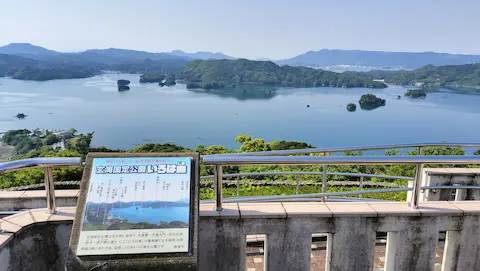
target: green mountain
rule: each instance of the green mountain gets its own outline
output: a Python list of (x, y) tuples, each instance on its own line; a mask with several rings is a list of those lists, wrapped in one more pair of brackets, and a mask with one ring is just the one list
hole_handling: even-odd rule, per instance
[(77, 53), (65, 53), (49, 50), (45, 48), (26, 43), (13, 43), (8, 45), (0, 47), (0, 77), (7, 75), (15, 79), (44, 81), (45, 80), (62, 79), (83, 78), (92, 76), (100, 73), (104, 70), (113, 70), (128, 73), (161, 73), (165, 74), (178, 72), (186, 66), (190, 59), (181, 56), (177, 56), (166, 53), (152, 53), (140, 51), (110, 48), (111, 49), (101, 49), (89, 50)]
[(242, 59), (236, 60), (198, 60), (190, 62), (184, 69), (176, 74), (176, 78), (182, 80), (192, 83), (210, 84), (215, 83), (231, 87), (246, 83), (263, 84), (275, 86), (302, 87), (317, 87), (324, 86), (349, 88), (354, 87), (383, 88), (387, 86), (380, 82), (375, 82), (366, 76), (361, 74), (345, 74), (303, 67), (280, 66), (270, 61), (254, 61)]
[[(365, 74), (372, 79), (383, 79), (388, 83), (403, 85), (418, 85), (438, 87), (457, 89), (455, 88), (480, 89), (480, 64), (467, 64), (465, 65), (456, 65), (438, 66), (428, 65), (412, 71), (371, 71)], [(350, 73), (353, 74), (363, 74), (361, 73)]]
[(31, 59), (19, 56), (14, 55), (0, 54), (0, 77), (4, 76), (8, 71), (12, 69), (21, 68), (29, 66), (36, 66), (38, 62), (38, 61)]
[(25, 80), (44, 81), (56, 79), (65, 79), (86, 78), (91, 77), (95, 75), (100, 73), (100, 70), (93, 68), (83, 66), (65, 65), (60, 65), (53, 67), (27, 67), (18, 69), (14, 69), (7, 72), (6, 75), (10, 76), (14, 79)]

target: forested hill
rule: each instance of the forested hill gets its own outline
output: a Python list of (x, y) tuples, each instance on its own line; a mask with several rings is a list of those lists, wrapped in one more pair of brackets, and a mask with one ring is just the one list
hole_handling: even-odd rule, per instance
[(19, 56), (14, 55), (0, 54), (0, 77), (7, 73), (10, 69), (21, 68), (28, 66), (32, 66), (37, 65), (38, 61), (32, 59), (26, 58)]
[(227, 86), (233, 86), (245, 83), (256, 83), (277, 86), (310, 87), (328, 86), (333, 87), (345, 87), (347, 88), (354, 87), (383, 88), (387, 86), (380, 82), (375, 82), (365, 75), (359, 73), (355, 74), (345, 74), (303, 67), (280, 66), (270, 61), (254, 61), (243, 59), (235, 60), (198, 60), (190, 62), (184, 69), (176, 74), (176, 78), (192, 83), (198, 83), (207, 84), (216, 83)]
[(448, 88), (467, 88), (480, 89), (480, 64), (467, 64), (463, 65), (456, 65), (438, 66), (428, 65), (412, 71), (372, 71), (365, 73), (347, 72), (352, 75), (365, 74), (371, 79), (385, 79), (385, 82), (394, 84), (405, 85), (412, 85), (416, 83), (423, 83), (427, 86), (432, 86)]
[(93, 53), (83, 53), (81, 54), (62, 54), (54, 56), (44, 60), (38, 60), (15, 55), (0, 54), (0, 77), (9, 76), (15, 79), (26, 80), (43, 81), (57, 79), (87, 78), (99, 74), (104, 70), (113, 70), (128, 73), (145, 73), (150, 72), (166, 74), (171, 74), (182, 70), (189, 61), (182, 58), (153, 60), (149, 59), (119, 59)]

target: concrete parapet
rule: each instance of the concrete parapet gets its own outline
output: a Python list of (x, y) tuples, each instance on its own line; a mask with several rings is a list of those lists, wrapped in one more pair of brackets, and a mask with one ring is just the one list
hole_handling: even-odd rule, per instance
[[(266, 235), (265, 244), (265, 270), (310, 270), (310, 261), (312, 234), (323, 234), (327, 236), (326, 270), (372, 270), (376, 234), (387, 233), (387, 241), (384, 270), (433, 270), (435, 263), (435, 250), (440, 232), (447, 232), (446, 243), (443, 258), (443, 271), (452, 270), (473, 271), (480, 270), (480, 201), (468, 201), (454, 202), (443, 201), (439, 202), (423, 202), (416, 211), (408, 207), (406, 203), (339, 203), (303, 202), (273, 203), (233, 203), (225, 204), (221, 212), (214, 211), (214, 204), (200, 204), (199, 251), (199, 270), (246, 270), (246, 235)], [(0, 270), (61, 270), (68, 241), (75, 208), (59, 208), (60, 213), (53, 215), (47, 214), (45, 209), (29, 210), (0, 220), (0, 226), (4, 231), (0, 236)]]
[[(213, 211), (214, 205), (201, 205), (199, 261), (200, 270), (245, 270), (245, 236), (265, 234), (265, 270), (310, 270), (310, 259), (312, 235), (316, 233), (323, 233), (327, 235), (327, 270), (372, 270), (376, 232), (387, 233), (387, 246), (385, 258), (385, 270), (433, 270), (435, 265), (435, 249), (440, 231), (447, 231), (448, 241), (445, 250), (453, 253), (444, 256), (444, 270), (479, 270), (480, 258), (477, 253), (480, 248), (480, 242), (477, 231), (480, 224), (480, 201), (458, 202), (447, 202), (425, 202), (416, 210), (409, 208), (406, 203), (322, 203), (316, 202), (304, 203), (268, 203), (229, 204), (220, 212)], [(465, 239), (468, 234), (476, 234), (475, 238)]]
[[(468, 186), (480, 186), (480, 168), (426, 168), (423, 170), (421, 184), (423, 186), (453, 186), (457, 185)], [(429, 189), (421, 192), (419, 201), (442, 201), (465, 200), (480, 200), (480, 189)], [(409, 201), (412, 192), (408, 192), (407, 201)], [(409, 185), (410, 187), (413, 183), (412, 181)]]
[[(27, 209), (31, 209), (46, 208), (46, 194), (45, 190), (33, 190), (31, 191), (0, 191), (0, 211), (15, 211)], [(79, 194), (79, 190), (56, 190), (55, 193), (56, 205), (60, 207), (72, 207), (77, 205), (77, 199)]]

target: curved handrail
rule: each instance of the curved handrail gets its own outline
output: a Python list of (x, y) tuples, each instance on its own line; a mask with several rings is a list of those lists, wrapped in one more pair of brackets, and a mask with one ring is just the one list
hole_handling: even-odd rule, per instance
[[(410, 144), (373, 145), (345, 147), (317, 148), (304, 149), (271, 151), (259, 152), (230, 153), (224, 154), (201, 155), (202, 160), (210, 161), (214, 160), (218, 157), (245, 156), (281, 156), (301, 154), (320, 153), (342, 152), (347, 151), (358, 151), (362, 150), (366, 151), (371, 150), (383, 150), (405, 148), (417, 148), (437, 146), (446, 147), (480, 147), (480, 143), (414, 143)], [(74, 157), (75, 158), (66, 157), (64, 158), (33, 158), (0, 163), (0, 174), (7, 172), (30, 168), (41, 167), (78, 167), (82, 166), (80, 159), (82, 158)], [(356, 156), (346, 156), (351, 158)]]
[(52, 168), (65, 167), (82, 167), (81, 158), (77, 157), (66, 157), (62, 158), (34, 158), (19, 160), (8, 162), (0, 163), (0, 174), (26, 169), (40, 168), (44, 168), (44, 178), (48, 212), (52, 214), (56, 212), (55, 195), (55, 190), (53, 182), (53, 175)]
[[(419, 182), (424, 164), (480, 164), (480, 156), (469, 155), (447, 156), (425, 156), (421, 155), (415, 156), (290, 156), (297, 154), (322, 153), (358, 150), (373, 150), (399, 148), (420, 148), (432, 146), (455, 147), (480, 147), (478, 143), (420, 143), (418, 144), (408, 144), (363, 146), (339, 148), (288, 150), (266, 152), (236, 153), (218, 155), (205, 155), (201, 157), (205, 165), (215, 166), (216, 175), (202, 178), (214, 178), (215, 186), (215, 197), (217, 204), (217, 209), (221, 209), (222, 196), (221, 191), (223, 177), (228, 177), (283, 174), (304, 175), (323, 175), (322, 193), (313, 195), (317, 197), (340, 196), (354, 194), (358, 195), (372, 193), (407, 191), (414, 190), (412, 205), (416, 207), (418, 194), (421, 188)], [(326, 175), (336, 175), (414, 180), (414, 188), (398, 188), (375, 190), (368, 190), (326, 193)], [(47, 187), (47, 198), (52, 202), (50, 210), (55, 212), (53, 179), (51, 170), (55, 167), (82, 167), (81, 158), (32, 158), (22, 160), (0, 163), (0, 174), (24, 169), (37, 168), (45, 168), (45, 183)], [(327, 165), (391, 165), (394, 164), (413, 164), (417, 165), (415, 178), (400, 176), (391, 176), (357, 173), (347, 173), (327, 172)], [(222, 174), (222, 167), (230, 165), (324, 165), (323, 172), (268, 172), (232, 174)], [(309, 195), (293, 195), (288, 197), (294, 197), (305, 198)], [(279, 196), (268, 196), (269, 200), (276, 200)], [(428, 189), (444, 189), (439, 187)], [(453, 189), (459, 189), (458, 185)]]
[[(223, 174), (223, 177), (237, 177), (258, 176), (284, 175), (323, 175), (323, 172), (250, 172), (246, 173)], [(415, 179), (413, 177), (399, 176), (380, 175), (376, 174), (353, 173), (333, 172), (328, 172), (325, 174), (332, 176), (340, 176), (363, 177), (373, 177), (387, 179), (394, 179), (411, 180)], [(211, 179), (215, 177), (214, 175), (209, 175), (205, 176), (201, 176), (200, 179)]]
[(212, 156), (204, 158), (204, 165), (224, 166), (235, 165), (235, 166), (248, 165), (381, 165), (404, 164), (480, 164), (480, 156), (475, 155), (463, 156), (465, 155), (437, 156), (425, 156), (421, 155), (415, 156), (245, 156), (233, 156), (227, 155), (225, 156)]
[(273, 156), (296, 155), (300, 154), (321, 153), (329, 153), (351, 151), (363, 151), (380, 150), (384, 150), (406, 148), (413, 148), (436, 147), (453, 147), (476, 148), (480, 148), (480, 143), (448, 143), (442, 142), (440, 143), (423, 143), (401, 144), (375, 145), (352, 146), (346, 147), (336, 147), (314, 148), (303, 149), (287, 150), (280, 150), (260, 152), (251, 152), (235, 153), (221, 154), (203, 155), (202, 158), (206, 157), (207, 158), (213, 156)]
[(82, 166), (81, 162), (81, 158), (77, 157), (66, 157), (64, 158), (33, 158), (18, 160), (13, 161), (9, 162), (0, 163), (0, 174), (11, 172), (19, 170), (37, 168), (47, 168), (70, 167), (80, 167)]

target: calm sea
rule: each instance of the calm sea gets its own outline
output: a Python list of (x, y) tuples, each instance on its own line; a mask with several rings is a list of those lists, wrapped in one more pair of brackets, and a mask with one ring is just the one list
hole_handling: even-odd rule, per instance
[[(290, 140), (303, 141), (319, 147), (428, 142), (437, 141), (458, 142), (480, 142), (480, 95), (463, 94), (448, 92), (431, 93), (423, 100), (397, 99), (397, 95), (403, 95), (405, 88), (396, 86), (381, 90), (329, 88), (285, 89), (279, 90), (276, 95), (254, 95), (250, 90), (222, 95), (211, 93), (187, 91), (184, 84), (161, 88), (156, 84), (138, 84), (139, 75), (125, 74), (108, 74), (85, 79), (59, 80), (43, 82), (23, 81), (0, 77), (0, 132), (20, 128), (77, 129), (81, 132), (95, 131), (93, 146), (127, 149), (146, 143), (163, 143), (170, 142), (191, 148), (199, 144), (208, 145), (224, 145), (230, 148), (236, 148), (240, 145), (234, 141), (236, 136), (242, 134), (263, 138), (268, 141), (277, 140)], [(351, 102), (358, 103), (361, 94), (372, 93), (387, 100), (386, 106), (370, 111), (363, 111), (358, 107), (356, 112), (347, 112), (345, 105)], [(132, 82), (130, 91), (117, 92), (116, 79), (127, 79)], [(13, 117), (18, 113), (24, 113), (29, 116), (21, 121)]]

